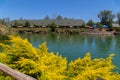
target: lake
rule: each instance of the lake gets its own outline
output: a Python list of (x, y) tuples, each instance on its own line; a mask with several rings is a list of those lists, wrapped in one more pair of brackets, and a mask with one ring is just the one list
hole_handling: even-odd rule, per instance
[(57, 52), (64, 57), (66, 57), (68, 61), (74, 60), (80, 57), (82, 58), (87, 52), (90, 52), (91, 53), (91, 57), (94, 58), (106, 58), (109, 54), (113, 53), (116, 55), (113, 58), (113, 64), (117, 66), (117, 67), (116, 71), (120, 73), (120, 35), (63, 35), (47, 34), (23, 34), (25, 35), (20, 35), (24, 38), (28, 38), (28, 39), (33, 46), (38, 47), (38, 45), (44, 42), (47, 42), (47, 46), (49, 49), (49, 51), (53, 51), (53, 52), (57, 53)]

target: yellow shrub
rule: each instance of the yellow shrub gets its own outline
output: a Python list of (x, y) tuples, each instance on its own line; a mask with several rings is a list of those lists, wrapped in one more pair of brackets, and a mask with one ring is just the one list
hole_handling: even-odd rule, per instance
[(74, 61), (67, 63), (67, 62), (66, 58), (64, 58), (60, 55), (59, 54), (55, 54), (52, 52), (48, 52), (48, 48), (46, 46), (46, 42), (42, 44), (37, 48), (33, 47), (28, 41), (27, 39), (21, 39), (20, 37), (10, 36), (10, 41), (8, 42), (12, 43), (8, 45), (0, 43), (0, 45), (2, 48), (3, 49), (1, 53), (0, 54), (0, 62), (1, 62), (8, 65), (13, 68), (24, 73), (34, 77), (40, 80), (95, 80), (98, 78), (108, 80), (120, 80), (120, 74), (118, 74), (114, 72), (112, 72), (112, 69), (116, 68), (115, 67), (112, 63), (111, 59), (112, 61), (113, 54), (109, 55), (108, 58), (105, 59), (101, 58), (96, 58), (92, 60), (91, 57), (90, 53), (87, 53), (84, 58), (79, 58)]
[[(112, 57), (114, 54), (109, 55), (109, 57), (105, 59), (101, 58), (99, 59), (95, 59), (91, 60), (90, 53), (87, 53), (85, 57), (82, 59), (80, 58), (74, 61), (69, 64), (69, 70), (68, 68), (69, 74), (69, 76), (71, 80), (96, 80), (98, 78), (108, 80), (114, 80), (118, 79), (120, 80), (120, 75), (113, 73), (111, 70), (115, 68), (115, 67), (111, 62)], [(117, 76), (116, 78), (114, 77)]]
[(0, 62), (4, 63), (8, 63), (6, 64), (10, 63), (11, 60), (10, 59), (6, 54), (2, 53), (0, 53)]
[[(3, 48), (3, 53), (7, 55), (9, 55), (5, 57), (11, 58), (11, 63), (13, 63), (8, 65), (15, 69), (21, 71), (23, 73), (28, 74), (39, 79), (49, 79), (62, 80), (66, 78), (66, 76), (62, 74), (65, 72), (67, 63), (66, 58), (64, 58), (57, 54), (55, 55), (54, 53), (50, 52), (48, 52), (48, 48), (46, 47), (46, 43), (41, 44), (38, 48), (33, 47), (28, 41), (29, 40), (25, 39), (24, 40), (19, 37), (16, 37), (10, 36), (10, 43), (11, 43), (10, 45), (0, 44)], [(1, 62), (6, 63), (6, 62), (1, 61)], [(3, 56), (1, 55), (0, 55), (1, 58)]]

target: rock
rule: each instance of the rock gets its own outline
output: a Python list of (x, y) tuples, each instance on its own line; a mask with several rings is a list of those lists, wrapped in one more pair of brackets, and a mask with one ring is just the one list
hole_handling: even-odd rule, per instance
[(0, 35), (7, 35), (8, 33), (8, 28), (5, 26), (0, 24)]

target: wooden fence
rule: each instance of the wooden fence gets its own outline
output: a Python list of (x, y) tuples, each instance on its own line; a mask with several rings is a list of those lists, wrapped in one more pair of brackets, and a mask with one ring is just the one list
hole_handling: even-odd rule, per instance
[(16, 80), (38, 80), (32, 77), (21, 73), (5, 65), (1, 63), (0, 64), (0, 71), (1, 71), (10, 76)]

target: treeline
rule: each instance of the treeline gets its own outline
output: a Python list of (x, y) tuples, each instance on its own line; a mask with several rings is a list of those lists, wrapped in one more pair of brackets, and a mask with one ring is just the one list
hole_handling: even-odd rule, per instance
[[(112, 11), (108, 10), (102, 10), (104, 11), (100, 11), (97, 16), (100, 20), (100, 22), (96, 22), (96, 24), (91, 18), (86, 24), (86, 25), (91, 26), (95, 25), (99, 27), (102, 27), (102, 25), (106, 25), (110, 28), (114, 26), (112, 26), (113, 23), (118, 24), (120, 25), (120, 12), (116, 13), (118, 14), (113, 14)], [(115, 22), (114, 19), (117, 18), (117, 20)], [(115, 25), (114, 27), (116, 27)]]
[[(36, 20), (24, 19), (21, 17), (20, 19), (10, 20), (10, 17), (5, 18), (1, 19), (0, 18), (0, 23), (8, 26), (17, 26), (30, 27), (31, 26), (36, 27), (40, 26), (40, 24), (39, 26), (40, 22), (38, 22), (42, 20), (43, 22), (40, 23), (42, 24), (46, 24), (46, 22), (48, 22), (50, 24), (52, 24), (54, 22), (55, 24), (59, 24), (56, 22), (55, 21), (56, 20), (60, 22), (60, 21), (64, 21), (60, 23), (63, 24), (65, 24), (64, 27), (67, 23), (67, 25), (71, 23), (73, 24), (75, 23), (77, 19), (70, 18), (64, 17), (60, 15), (57, 16), (51, 19), (49, 16), (45, 16), (45, 18), (43, 19)], [(81, 24), (82, 27), (85, 27), (85, 25), (90, 26), (97, 25), (95, 26), (101, 27), (102, 25), (106, 25), (111, 28), (113, 23), (119, 24), (120, 26), (120, 12), (116, 13), (118, 14), (113, 14), (113, 12), (109, 10), (103, 10), (99, 12), (97, 16), (100, 20), (100, 22), (95, 22), (91, 19), (87, 22), (86, 22), (82, 20), (81, 21), (81, 22), (78, 22)], [(117, 19), (115, 22), (114, 19), (117, 18)], [(80, 23), (82, 22), (84, 22), (82, 24)], [(50, 22), (47, 21), (51, 21), (52, 22)], [(66, 20), (66, 24), (65, 22)], [(72, 22), (73, 20), (73, 23)]]
[(64, 17), (60, 15), (57, 16), (53, 18), (48, 17), (50, 16), (46, 16), (42, 19), (25, 19), (21, 17), (19, 18), (21, 19), (10, 20), (10, 17), (5, 18), (1, 19), (0, 18), (0, 23), (8, 26), (16, 27), (20, 26), (25, 27), (40, 27), (41, 25), (45, 26), (49, 26), (51, 24), (56, 23), (54, 24), (58, 25), (62, 24), (64, 26), (68, 26), (73, 23), (74, 24), (78, 24), (78, 20), (79, 21), (79, 25), (83, 24), (82, 25), (82, 26), (86, 24), (85, 23), (82, 19), (77, 19)]

